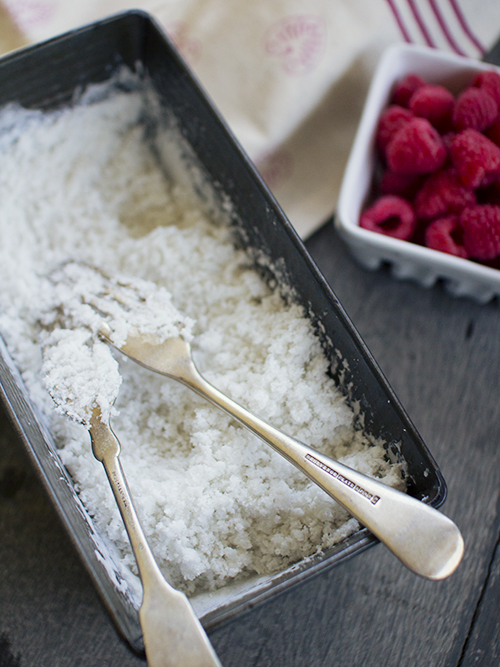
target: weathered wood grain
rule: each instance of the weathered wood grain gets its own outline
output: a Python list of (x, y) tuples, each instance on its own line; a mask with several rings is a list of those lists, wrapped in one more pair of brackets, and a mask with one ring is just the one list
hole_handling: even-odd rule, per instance
[(490, 569), (490, 575), (487, 581), (474, 617), (470, 634), (464, 649), (464, 655), (460, 667), (496, 665), (500, 664), (500, 616), (498, 612), (500, 593), (500, 553), (497, 545), (495, 556)]

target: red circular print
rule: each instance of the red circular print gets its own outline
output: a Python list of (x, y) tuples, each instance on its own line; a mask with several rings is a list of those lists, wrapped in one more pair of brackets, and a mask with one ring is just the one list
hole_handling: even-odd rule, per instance
[(277, 189), (283, 183), (290, 178), (293, 172), (293, 160), (291, 154), (284, 150), (280, 149), (272, 153), (261, 156), (256, 160), (256, 165), (259, 172), (263, 179), (271, 190)]
[(264, 38), (264, 48), (268, 56), (278, 59), (284, 71), (291, 75), (302, 75), (308, 73), (317, 66), (325, 52), (326, 42), (326, 27), (324, 22), (320, 17), (312, 15), (290, 15), (273, 24), (266, 32)]
[(190, 36), (188, 24), (182, 21), (168, 23), (167, 31), (175, 45), (189, 63), (196, 62), (200, 56), (201, 48), (199, 40), (194, 39)]
[(51, 20), (55, 12), (57, 6), (57, 2), (52, 2), (49, 0), (16, 0), (6, 3), (8, 9), (21, 29), (28, 29), (46, 23)]

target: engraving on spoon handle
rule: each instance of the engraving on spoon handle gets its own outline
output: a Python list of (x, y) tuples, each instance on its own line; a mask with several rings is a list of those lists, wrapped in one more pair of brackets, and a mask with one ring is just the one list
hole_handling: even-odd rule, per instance
[(451, 520), (430, 506), (344, 465), (283, 433), (230, 399), (203, 378), (193, 365), (189, 377), (185, 376), (182, 381), (203, 396), (235, 418), (286, 458), (344, 507), (365, 526), (398, 557), (405, 566), (420, 576), (431, 579), (441, 579), (451, 575), (461, 561), (464, 548), (463, 540), (459, 530)]
[(143, 586), (147, 585), (151, 577), (157, 578), (157, 566), (146, 539), (134, 507), (119, 457), (120, 445), (118, 440), (109, 426), (101, 421), (99, 415), (91, 420), (90, 434), (94, 456), (102, 463), (109, 481), (116, 502), (125, 525), (143, 582)]
[(167, 583), (158, 567), (147, 541), (134, 507), (119, 457), (120, 446), (110, 427), (106, 424), (94, 419), (91, 423), (90, 433), (94, 455), (102, 462), (130, 540), (143, 586), (143, 598), (139, 613), (148, 667), (222, 667), (199, 620), (185, 595), (172, 587)]

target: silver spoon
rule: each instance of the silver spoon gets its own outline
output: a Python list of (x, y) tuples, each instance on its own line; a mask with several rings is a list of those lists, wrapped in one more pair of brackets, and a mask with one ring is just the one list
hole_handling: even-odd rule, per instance
[[(396, 555), (403, 564), (415, 573), (428, 579), (439, 580), (451, 575), (460, 563), (464, 549), (463, 539), (456, 525), (448, 518), (430, 506), (350, 468), (334, 460), (278, 430), (233, 401), (205, 380), (196, 369), (192, 358), (190, 345), (180, 337), (168, 339), (160, 343), (151, 342), (151, 338), (139, 334), (128, 336), (124, 344), (116, 348), (121, 352), (148, 369), (179, 381), (227, 412), (285, 457), (353, 515)], [(103, 339), (114, 347), (109, 326), (103, 322), (99, 332)]]
[(168, 584), (156, 563), (137, 516), (119, 458), (120, 444), (109, 425), (101, 420), (101, 415), (99, 409), (94, 409), (89, 425), (93, 454), (103, 465), (128, 534), (137, 564), (143, 588), (143, 597), (139, 612), (139, 617), (144, 641), (146, 656), (149, 667), (222, 667), (211, 645), (205, 632), (185, 595)]

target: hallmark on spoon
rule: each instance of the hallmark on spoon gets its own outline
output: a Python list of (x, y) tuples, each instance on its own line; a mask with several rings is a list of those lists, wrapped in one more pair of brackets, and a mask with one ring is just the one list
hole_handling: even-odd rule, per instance
[(306, 459), (332, 476), (342, 483), (351, 488), (356, 492), (370, 501), (374, 506), (380, 499), (380, 497), (371, 493), (351, 480), (328, 466), (309, 453), (305, 454)]

